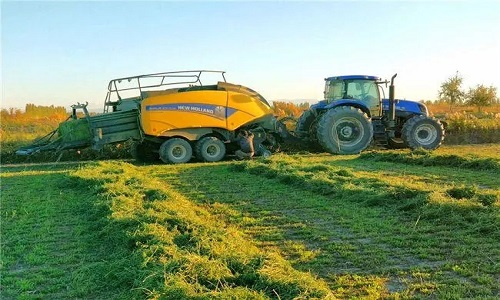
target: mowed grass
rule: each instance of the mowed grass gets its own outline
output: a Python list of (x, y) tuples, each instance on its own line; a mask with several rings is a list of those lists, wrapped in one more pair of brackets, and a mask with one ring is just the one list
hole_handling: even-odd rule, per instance
[(217, 211), (222, 211), (221, 218), (227, 217), (260, 241), (260, 248), (279, 248), (297, 269), (308, 270), (326, 280), (336, 297), (365, 297), (370, 298), (436, 296), (445, 298), (496, 297), (499, 291), (498, 244), (500, 239), (498, 205), (500, 185), (495, 170), (481, 171), (470, 169), (416, 166), (403, 163), (376, 162), (357, 156), (312, 155), (308, 156), (275, 156), (268, 161), (258, 160), (227, 166), (179, 167), (179, 171), (159, 170), (158, 174), (171, 184), (176, 183), (178, 189)]
[(351, 156), (334, 156), (325, 154), (276, 155), (267, 160), (229, 161), (212, 164), (194, 163), (182, 165), (136, 165), (132, 162), (114, 161), (84, 164), (2, 167), (2, 264), (1, 299), (63, 299), (72, 298), (129, 299), (281, 299), (376, 298), (499, 298), (500, 282), (500, 182), (498, 178), (499, 145), (469, 147), (444, 147), (433, 153), (401, 151), (380, 151)]
[(90, 181), (75, 179), (69, 174), (78, 169), (85, 169), (90, 167), (78, 164), (67, 164), (58, 166), (42, 165), (38, 166), (3, 168), (1, 176), (1, 237), (1, 299), (70, 299), (86, 298), (99, 299), (126, 298), (130, 293), (130, 288), (136, 276), (130, 272), (129, 266), (135, 264), (133, 254), (115, 241), (125, 237), (125, 232), (118, 232), (113, 236), (107, 236), (102, 233), (107, 224), (108, 209), (99, 204), (99, 186)]
[[(114, 161), (85, 166), (71, 171), (57, 171), (58, 176), (50, 178), (53, 171), (42, 171), (43, 167), (37, 166), (30, 170), (19, 171), (16, 167), (2, 173), (4, 212), (11, 224), (2, 228), (2, 254), (3, 261), (2, 298), (60, 298), (135, 299), (139, 298), (162, 299), (218, 299), (319, 298), (332, 298), (326, 282), (307, 273), (297, 270), (276, 251), (262, 251), (253, 240), (236, 227), (219, 219), (209, 211), (152, 177), (146, 169), (136, 167), (128, 163)], [(51, 277), (46, 277), (46, 270), (56, 273)], [(41, 176), (34, 180), (33, 175)], [(32, 207), (25, 211), (24, 206)]]

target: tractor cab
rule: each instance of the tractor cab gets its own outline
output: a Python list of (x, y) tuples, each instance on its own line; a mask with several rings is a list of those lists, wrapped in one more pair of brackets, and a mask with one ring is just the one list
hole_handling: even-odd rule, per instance
[(327, 103), (330, 104), (334, 103), (339, 104), (338, 102), (352, 103), (357, 102), (368, 109), (370, 113), (370, 116), (379, 116), (381, 113), (380, 104), (381, 106), (381, 89), (378, 83), (381, 83), (381, 79), (375, 76), (355, 75), (350, 75), (348, 76), (338, 76), (326, 78), (325, 83), (324, 97)]

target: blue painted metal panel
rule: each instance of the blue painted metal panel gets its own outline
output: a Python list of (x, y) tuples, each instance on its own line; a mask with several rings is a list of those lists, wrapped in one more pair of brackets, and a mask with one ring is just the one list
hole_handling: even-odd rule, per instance
[(321, 109), (327, 106), (328, 104), (327, 100), (322, 100), (317, 103), (310, 106), (310, 109), (314, 110)]
[(345, 75), (343, 76), (334, 76), (326, 78), (325, 77), (325, 81), (340, 80), (357, 80), (361, 79), (368, 80), (379, 81), (382, 79), (376, 76), (362, 75)]
[(330, 109), (341, 106), (352, 106), (357, 107), (361, 109), (366, 112), (370, 110), (368, 106), (364, 102), (353, 99), (340, 99), (342, 100), (338, 100), (331, 102), (329, 102), (325, 100), (323, 100), (315, 104), (310, 106), (311, 111), (312, 110), (325, 110)]
[[(424, 105), (415, 101), (407, 100), (396, 100), (396, 111), (401, 111), (414, 113), (418, 114), (422, 114), (426, 113), (426, 110)], [(382, 102), (382, 109), (385, 110), (389, 110), (389, 99), (383, 99)]]
[(358, 106), (365, 107), (368, 111), (369, 109), (369, 108), (364, 102), (358, 101), (351, 99), (340, 99), (342, 100), (337, 100), (324, 107), (324, 108), (329, 109), (334, 108), (340, 106)]

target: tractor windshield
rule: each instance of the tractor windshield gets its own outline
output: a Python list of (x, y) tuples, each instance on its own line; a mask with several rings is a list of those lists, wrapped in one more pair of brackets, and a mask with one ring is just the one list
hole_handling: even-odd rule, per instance
[(325, 91), (325, 99), (330, 102), (342, 99), (354, 99), (368, 102), (370, 107), (377, 106), (380, 98), (379, 91), (375, 82), (371, 80), (359, 79), (353, 80), (332, 80), (326, 82)]
[(345, 94), (344, 90), (344, 81), (338, 80), (339, 81), (336, 80), (332, 81), (328, 81), (326, 82), (325, 91), (325, 99), (329, 101), (329, 102), (337, 100), (344, 98), (343, 95)]

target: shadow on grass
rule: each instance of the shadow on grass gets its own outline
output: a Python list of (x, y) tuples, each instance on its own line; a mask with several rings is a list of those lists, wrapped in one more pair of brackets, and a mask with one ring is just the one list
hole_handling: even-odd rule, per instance
[[(35, 175), (16, 175), (2, 178), (2, 248), (4, 264), (2, 274), (2, 295), (6, 297), (61, 299), (68, 298), (96, 298), (107, 299), (128, 298), (134, 294), (131, 290), (137, 277), (137, 271), (140, 261), (132, 255), (128, 248), (128, 239), (123, 231), (119, 230), (120, 224), (112, 224), (108, 218), (110, 210), (99, 203), (101, 186), (97, 181), (78, 178), (62, 173), (51, 173), (55, 170), (68, 171), (77, 167), (73, 165), (43, 166), (30, 166), (29, 171), (41, 172)], [(19, 172), (18, 166), (6, 170)]]

